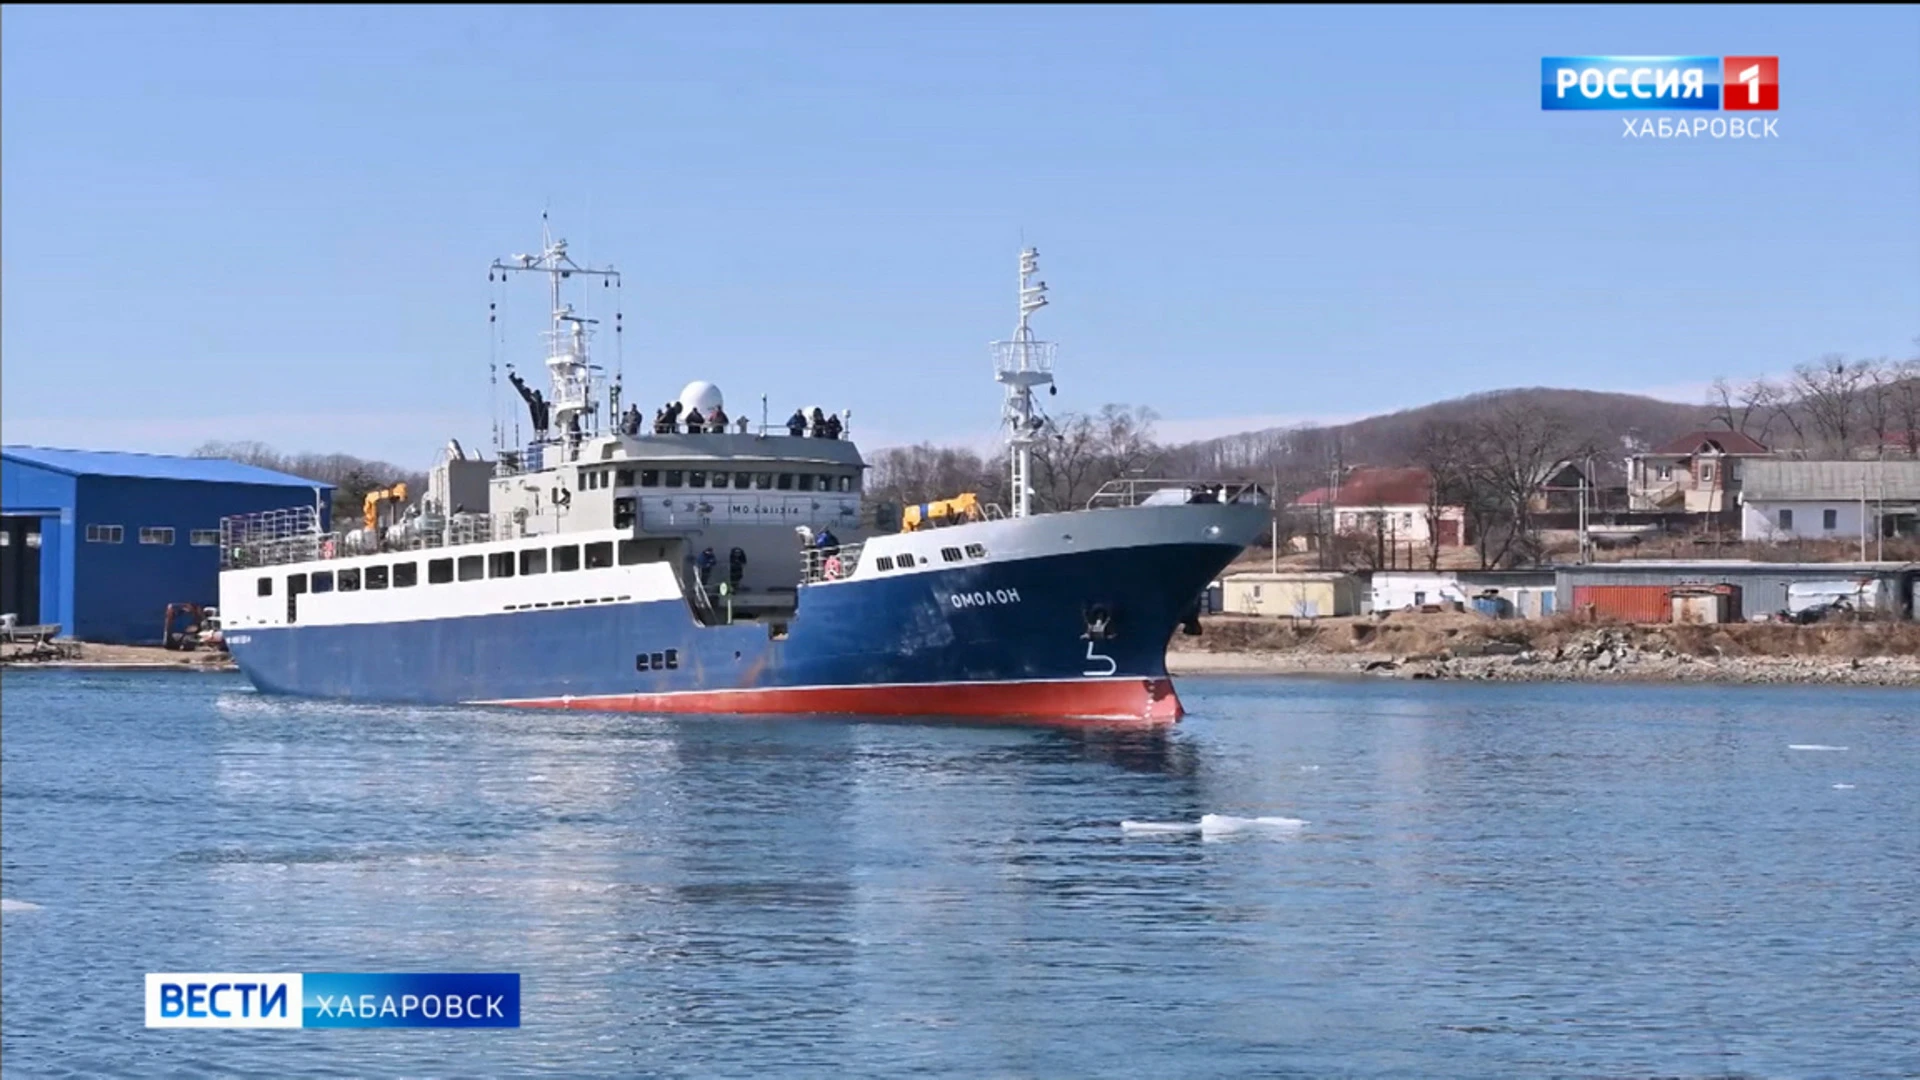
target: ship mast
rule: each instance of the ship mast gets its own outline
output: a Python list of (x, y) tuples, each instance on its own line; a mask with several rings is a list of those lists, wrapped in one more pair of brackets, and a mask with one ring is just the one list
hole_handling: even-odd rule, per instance
[(1002, 418), (1010, 451), (1013, 517), (1024, 517), (1030, 514), (1031, 450), (1045, 438), (1046, 418), (1036, 412), (1033, 400), (1033, 387), (1051, 384), (1055, 344), (1036, 340), (1028, 322), (1032, 314), (1047, 305), (1045, 281), (1036, 281), (1038, 249), (1028, 248), (1020, 252), (1019, 321), (1013, 340), (992, 343), (996, 380), (1006, 387)]
[(562, 282), (574, 276), (597, 277), (611, 284), (619, 284), (620, 273), (611, 267), (596, 268), (579, 265), (567, 254), (567, 240), (554, 238), (543, 213), (543, 246), (539, 255), (516, 254), (509, 260), (494, 260), (489, 273), (500, 272), (503, 282), (509, 272), (545, 273), (549, 279), (551, 323), (545, 335), (550, 388), (551, 441), (568, 439), (570, 457), (578, 451), (579, 442), (569, 438), (576, 427), (581, 440), (597, 433), (599, 406), (594, 397), (595, 372), (601, 370), (589, 360), (590, 328), (599, 321), (581, 316), (562, 297)]

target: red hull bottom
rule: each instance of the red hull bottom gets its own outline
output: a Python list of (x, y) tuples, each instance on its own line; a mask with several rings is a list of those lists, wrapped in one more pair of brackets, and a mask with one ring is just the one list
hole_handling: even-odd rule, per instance
[(1175, 723), (1184, 712), (1169, 677), (1152, 678), (780, 688), (765, 688), (509, 700), (483, 703), (528, 707), (680, 714), (695, 713), (746, 714), (837, 714), (879, 716), (913, 716), (1043, 720), (1088, 720), (1158, 726)]

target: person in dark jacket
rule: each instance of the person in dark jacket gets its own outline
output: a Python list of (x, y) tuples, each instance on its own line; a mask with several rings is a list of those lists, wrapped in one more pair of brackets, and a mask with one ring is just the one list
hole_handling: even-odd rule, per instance
[(825, 437), (825, 418), (821, 409), (817, 407), (812, 410), (809, 432), (811, 437), (820, 438)]
[(807, 426), (807, 419), (802, 410), (796, 409), (795, 413), (788, 419), (787, 426), (790, 436), (801, 437), (805, 435)]
[(542, 442), (547, 438), (549, 415), (549, 406), (538, 389), (533, 389), (515, 372), (509, 372), (509, 380), (527, 404), (536, 442)]
[(697, 406), (688, 411), (686, 418), (686, 429), (689, 434), (700, 434), (703, 430), (704, 418)]
[(707, 417), (707, 430), (712, 433), (725, 433), (729, 420), (721, 405), (715, 405)]
[(699, 580), (703, 588), (707, 586), (712, 571), (717, 563), (717, 559), (711, 547), (704, 549), (698, 557), (696, 564)]
[(829, 439), (838, 439), (842, 432), (842, 424), (838, 415), (829, 415), (825, 424), (825, 437)]

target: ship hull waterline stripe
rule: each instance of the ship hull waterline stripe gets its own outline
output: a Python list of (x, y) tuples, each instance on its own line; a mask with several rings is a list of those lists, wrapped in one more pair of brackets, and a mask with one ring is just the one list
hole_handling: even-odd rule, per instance
[(724, 689), (473, 701), (471, 705), (669, 713), (810, 714), (1086, 719), (1172, 724), (1185, 714), (1170, 677), (1123, 677), (1107, 679), (1032, 680)]

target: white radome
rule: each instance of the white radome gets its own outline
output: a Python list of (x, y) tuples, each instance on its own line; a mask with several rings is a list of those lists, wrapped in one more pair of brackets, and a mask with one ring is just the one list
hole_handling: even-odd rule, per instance
[(718, 386), (703, 380), (697, 380), (687, 384), (680, 394), (678, 399), (684, 411), (698, 409), (703, 415), (709, 413), (716, 407), (723, 407), (723, 394)]

